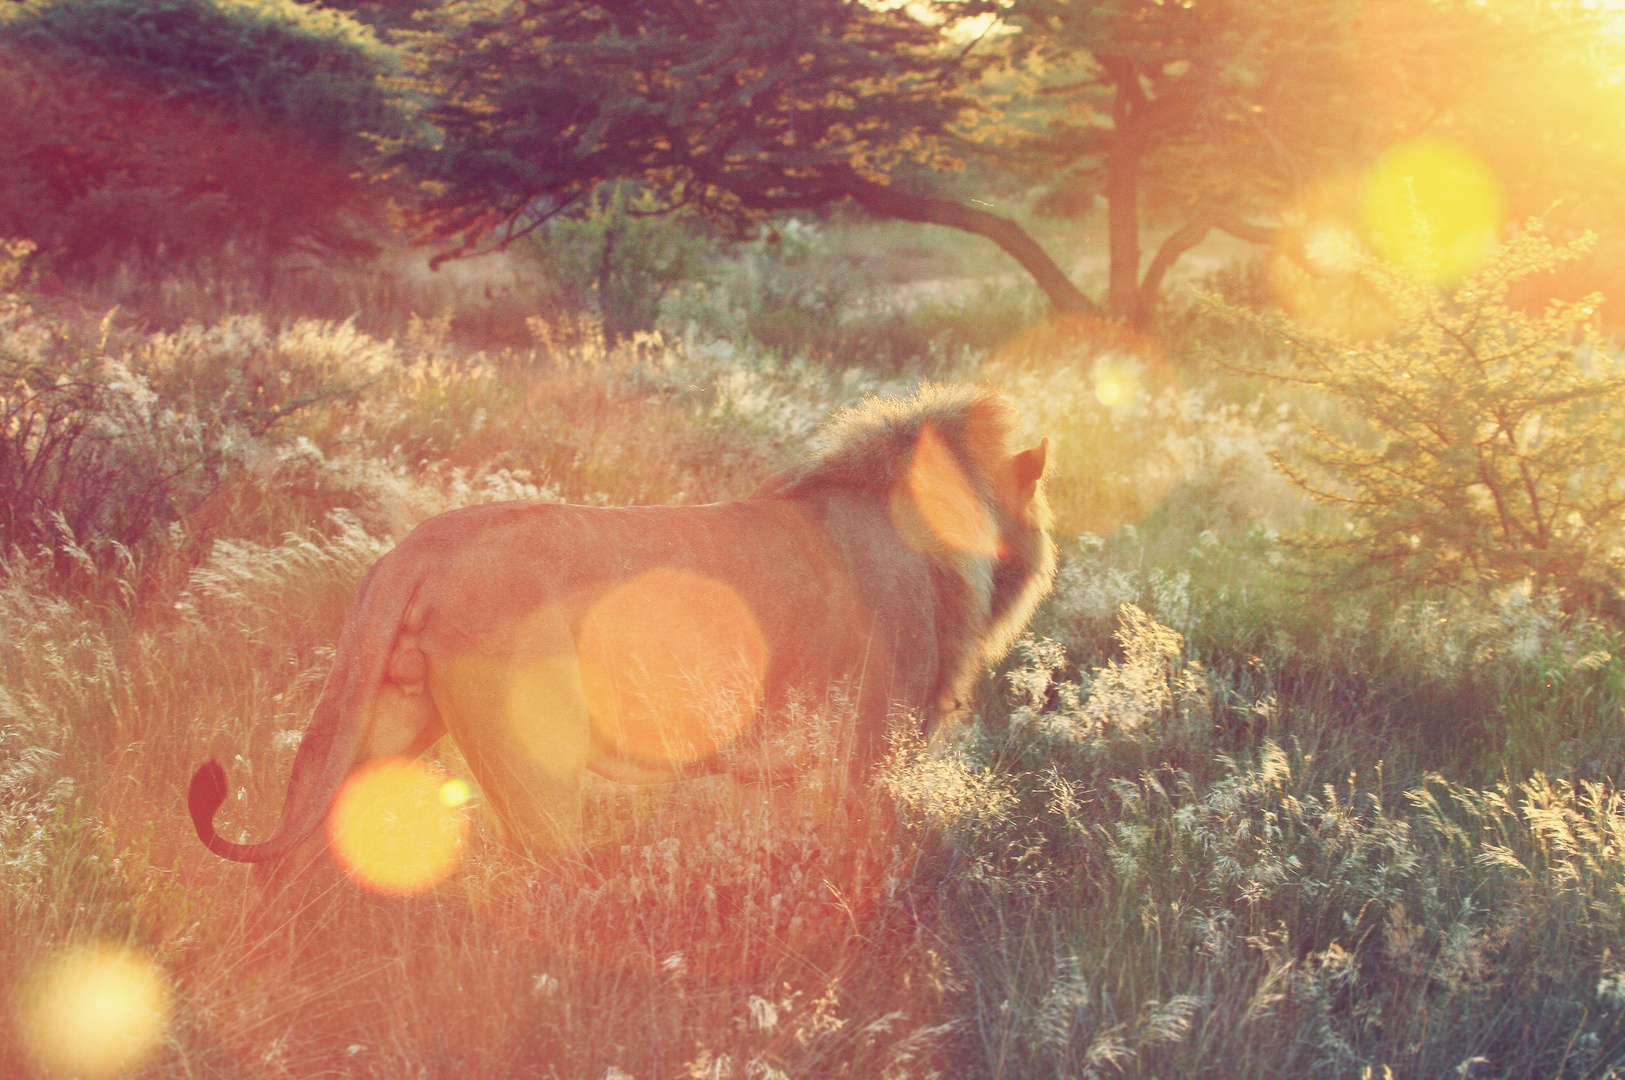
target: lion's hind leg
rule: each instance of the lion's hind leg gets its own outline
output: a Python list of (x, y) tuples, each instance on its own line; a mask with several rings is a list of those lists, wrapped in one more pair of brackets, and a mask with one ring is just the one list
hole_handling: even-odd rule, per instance
[[(382, 759), (413, 760), (425, 753), (446, 732), (437, 707), (420, 683), (403, 685), (394, 681), (386, 681), (378, 689), (366, 727), (367, 736), (355, 760), (350, 767), (347, 780)], [(330, 853), (328, 829), (324, 827), (316, 830), (279, 861), (256, 866), (256, 876), (271, 892), (285, 890), (292, 882), (307, 881), (318, 882), (312, 887), (319, 892), (327, 887), (317, 880), (324, 876), (320, 871)]]
[(544, 640), (532, 637), (522, 653), (495, 657), (473, 653), (457, 659), (435, 681), (437, 699), (450, 731), (511, 843), (532, 855), (551, 856), (578, 846), (581, 821), (581, 779), (590, 751), (590, 721), (572, 651), (543, 649)]

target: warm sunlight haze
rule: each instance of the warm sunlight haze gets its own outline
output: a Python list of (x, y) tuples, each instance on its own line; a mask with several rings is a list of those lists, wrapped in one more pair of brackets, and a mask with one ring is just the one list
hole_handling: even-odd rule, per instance
[(137, 1072), (157, 1048), (169, 1021), (172, 994), (163, 971), (141, 950), (104, 944), (77, 945), (43, 966), (29, 982), (18, 1019), (18, 1030), (31, 1057), (51, 1077), (109, 1080)]
[(1625, 0), (0, 0), (0, 1080), (1625, 1080)]

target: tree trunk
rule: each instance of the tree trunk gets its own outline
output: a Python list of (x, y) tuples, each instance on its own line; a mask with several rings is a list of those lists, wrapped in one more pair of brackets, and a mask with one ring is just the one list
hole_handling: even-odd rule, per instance
[(1200, 213), (1165, 239), (1156, 252), (1139, 286), (1137, 301), (1137, 320), (1132, 323), (1136, 329), (1146, 330), (1154, 311), (1162, 282), (1168, 270), (1181, 255), (1204, 240), (1214, 225), (1209, 215)]
[(1105, 193), (1107, 201), (1109, 270), (1108, 305), (1114, 317), (1131, 325), (1140, 326), (1146, 320), (1142, 309), (1139, 282), (1140, 250), (1138, 240), (1138, 177), (1139, 151), (1130, 138), (1120, 136), (1114, 138), (1106, 157)]
[(1112, 107), (1113, 127), (1105, 158), (1105, 195), (1107, 202), (1109, 273), (1108, 305), (1114, 317), (1133, 326), (1142, 326), (1149, 313), (1142, 312), (1140, 282), (1140, 253), (1138, 231), (1138, 170), (1144, 150), (1143, 128), (1146, 118), (1140, 114), (1149, 107), (1135, 62), (1119, 57), (1101, 57), (1101, 62), (1115, 83)]

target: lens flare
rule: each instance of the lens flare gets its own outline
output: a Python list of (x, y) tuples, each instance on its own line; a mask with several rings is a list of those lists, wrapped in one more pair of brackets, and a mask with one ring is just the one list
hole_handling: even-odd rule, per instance
[(453, 777), (440, 786), (439, 795), (440, 800), (445, 806), (452, 807), (460, 806), (468, 801), (472, 794), (471, 787), (465, 779)]
[(468, 820), (444, 795), (452, 781), (420, 762), (388, 758), (359, 770), (345, 782), (329, 818), (329, 834), (335, 855), (357, 881), (365, 887), (390, 895), (403, 895), (425, 890), (448, 876), (459, 862)]
[(1405, 143), (1383, 154), (1366, 179), (1361, 196), (1361, 218), (1376, 252), (1410, 274), (1439, 283), (1452, 282), (1480, 266), (1494, 246), (1506, 210), (1500, 186), (1484, 163), (1463, 147), (1431, 137)]
[(768, 649), (751, 609), (729, 585), (691, 572), (665, 568), (647, 572), (617, 587), (595, 604), (582, 620), (576, 641), (581, 686), (595, 737), (625, 753), (657, 763), (688, 762), (705, 758), (730, 741), (754, 716), (763, 691)]
[(1107, 354), (1097, 359), (1092, 366), (1091, 375), (1096, 399), (1103, 405), (1112, 410), (1128, 410), (1144, 404), (1146, 398), (1142, 376), (1143, 365), (1133, 358), (1117, 354)]
[(41, 970), (24, 996), (18, 1020), (22, 1043), (39, 1068), (49, 1075), (82, 1077), (91, 1080), (116, 1077), (136, 1070), (155, 1050), (168, 1023), (171, 992), (160, 968), (136, 949), (109, 945), (82, 945), (67, 952)]
[(902, 536), (917, 548), (991, 556), (998, 555), (998, 528), (946, 443), (929, 424), (922, 426), (908, 472), (892, 492), (891, 515)]

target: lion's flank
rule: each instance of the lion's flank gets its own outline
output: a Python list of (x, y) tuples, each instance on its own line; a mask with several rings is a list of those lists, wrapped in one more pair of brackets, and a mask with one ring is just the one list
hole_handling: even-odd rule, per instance
[[(836, 416), (820, 435), (820, 447), (811, 460), (768, 481), (760, 495), (792, 496), (827, 487), (846, 487), (887, 491), (909, 468), (923, 429), (929, 426), (956, 457), (974, 483), (983, 484), (997, 466), (1010, 456), (1010, 443), (1018, 423), (1016, 411), (1002, 394), (988, 387), (926, 383), (907, 399), (873, 398)], [(984, 490), (980, 494), (991, 501), (992, 492)]]

